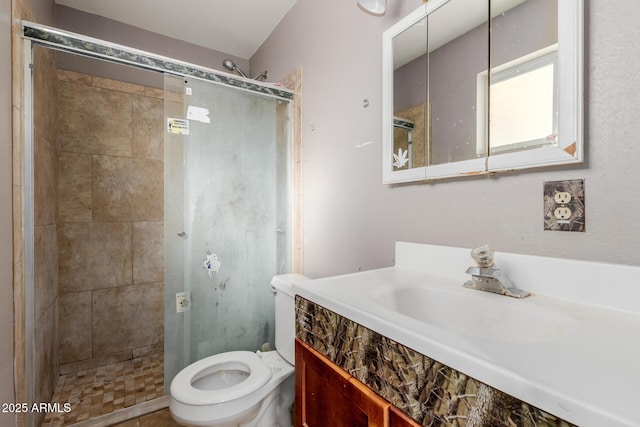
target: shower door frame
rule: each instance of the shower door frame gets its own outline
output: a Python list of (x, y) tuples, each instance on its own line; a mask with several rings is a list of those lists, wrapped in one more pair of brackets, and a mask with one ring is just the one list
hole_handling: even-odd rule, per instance
[[(300, 148), (299, 133), (293, 131), (299, 128), (299, 123), (294, 123), (294, 115), (291, 111), (294, 100), (299, 103), (299, 97), (290, 89), (239, 77), (227, 73), (95, 38), (23, 20), (22, 24), (23, 88), (23, 137), (21, 141), (23, 150), (22, 195), (21, 217), (13, 221), (22, 221), (24, 242), (21, 248), (23, 260), (23, 279), (21, 284), (24, 297), (22, 312), (15, 311), (16, 315), (24, 314), (23, 322), (15, 321), (15, 337), (24, 336), (23, 360), (18, 355), (19, 351), (14, 354), (14, 374), (20, 372), (17, 366), (24, 362), (24, 377), (14, 376), (15, 390), (20, 390), (23, 381), (24, 396), (29, 404), (34, 403), (34, 307), (35, 301), (34, 274), (34, 232), (35, 228), (34, 207), (34, 150), (33, 47), (38, 46), (92, 58), (180, 77), (186, 77), (224, 86), (287, 102), (289, 106), (289, 152)], [(289, 176), (290, 184), (292, 229), (291, 244), (291, 266), (297, 272), (302, 273), (302, 255), (301, 241), (302, 225), (300, 192), (293, 184), (300, 185), (300, 166), (295, 164), (300, 161), (290, 156), (291, 166)], [(34, 425), (33, 413), (26, 412), (26, 426)]]

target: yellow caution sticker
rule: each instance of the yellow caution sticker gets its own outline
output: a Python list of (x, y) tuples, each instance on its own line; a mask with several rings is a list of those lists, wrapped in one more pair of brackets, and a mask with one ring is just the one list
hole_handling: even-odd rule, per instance
[(172, 134), (185, 135), (189, 135), (189, 121), (185, 119), (171, 118), (167, 118), (167, 125), (168, 133)]

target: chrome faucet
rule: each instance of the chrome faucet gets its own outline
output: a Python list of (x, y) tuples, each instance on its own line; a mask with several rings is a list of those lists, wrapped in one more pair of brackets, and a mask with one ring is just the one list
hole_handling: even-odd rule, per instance
[(472, 275), (472, 280), (465, 282), (463, 286), (468, 288), (491, 292), (518, 298), (523, 298), (529, 296), (529, 292), (517, 288), (503, 272), (499, 269), (494, 267), (494, 251), (487, 245), (485, 245), (471, 250), (471, 256), (478, 266), (469, 267), (465, 272)]

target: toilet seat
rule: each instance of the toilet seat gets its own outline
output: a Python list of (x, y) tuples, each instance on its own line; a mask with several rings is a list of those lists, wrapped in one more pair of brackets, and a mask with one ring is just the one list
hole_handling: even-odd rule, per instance
[[(210, 356), (198, 361), (186, 367), (175, 376), (171, 384), (170, 391), (171, 396), (180, 402), (192, 405), (209, 405), (227, 402), (237, 399), (255, 391), (267, 383), (273, 374), (257, 354), (249, 351), (233, 351)], [(212, 374), (222, 369), (231, 369), (243, 370), (249, 374), (243, 381), (231, 386), (214, 390), (202, 390), (194, 387), (193, 383), (204, 376)]]

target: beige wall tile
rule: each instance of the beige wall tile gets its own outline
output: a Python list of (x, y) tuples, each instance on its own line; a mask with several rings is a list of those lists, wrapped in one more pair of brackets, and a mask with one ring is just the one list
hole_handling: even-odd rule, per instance
[(163, 340), (163, 287), (162, 283), (157, 283), (98, 290), (93, 292), (93, 317), (92, 321), (94, 334), (93, 344), (94, 356), (100, 356), (136, 347), (140, 347), (154, 344)]
[(132, 150), (131, 140), (132, 136), (132, 95), (122, 92), (87, 86), (73, 82), (61, 81), (59, 85), (59, 130), (60, 150), (70, 152), (113, 155), (120, 156), (131, 156)]
[[(34, 236), (34, 302), (33, 383), (35, 401), (47, 401), (51, 398), (58, 376), (58, 344), (56, 340), (58, 335), (58, 253), (56, 221), (57, 209), (57, 172), (58, 168), (57, 125), (57, 105), (58, 83), (56, 67), (52, 51), (42, 47), (33, 47), (33, 76), (34, 162), (35, 175), (34, 180), (35, 225)], [(36, 422), (42, 418), (42, 414), (36, 417)]]
[(164, 99), (167, 100), (177, 102), (175, 103), (183, 104), (185, 95), (182, 91), (178, 92), (170, 90), (165, 90), (164, 93)]
[(70, 153), (61, 152), (58, 158), (58, 168), (59, 172), (58, 181), (58, 222), (90, 222), (92, 219), (92, 193), (91, 178), (92, 180), (91, 168), (92, 156), (84, 154)]
[[(81, 303), (81, 316), (75, 319), (68, 313), (66, 330), (78, 337), (66, 337), (73, 349), (63, 357), (61, 369), (67, 371), (125, 357), (129, 359), (135, 350), (162, 347), (163, 315), (163, 183), (164, 107), (163, 92), (71, 72), (59, 72), (59, 91), (60, 95), (61, 151), (58, 158), (59, 178), (59, 198), (60, 288), (64, 295), (80, 295), (85, 300), (90, 290), (91, 302), (88, 312)], [(70, 330), (69, 323), (83, 323), (89, 333)], [(88, 353), (79, 347), (81, 342), (89, 349)], [(146, 287), (129, 286), (134, 282)]]
[[(57, 230), (55, 224), (43, 226), (36, 226), (34, 232), (34, 318), (36, 322), (41, 321), (42, 317), (49, 308), (55, 301), (58, 295), (58, 253)], [(50, 334), (54, 334), (55, 330), (49, 330)], [(55, 324), (50, 324), (52, 329)]]
[(145, 87), (144, 95), (148, 97), (162, 99), (164, 98), (164, 90), (162, 89), (147, 87)]
[(92, 340), (91, 319), (91, 291), (84, 292), (62, 293), (59, 297), (59, 328), (60, 334), (59, 338), (60, 358), (60, 363), (68, 363), (91, 358)]
[(145, 97), (135, 97), (133, 100), (133, 152), (133, 157), (142, 157), (154, 159), (163, 160), (164, 154), (163, 150), (164, 144), (164, 102), (160, 99)]
[(80, 361), (67, 363), (60, 365), (60, 375), (65, 375), (77, 373), (81, 371), (109, 365), (120, 362), (131, 360), (132, 356), (132, 351), (130, 350), (120, 352), (111, 354), (107, 356), (97, 357)]
[(92, 84), (93, 86), (111, 90), (114, 91), (124, 92), (137, 95), (145, 95), (145, 87), (140, 85), (129, 83), (97, 76), (92, 76)]
[(34, 135), (34, 167), (37, 172), (35, 176), (35, 225), (53, 224), (56, 220), (57, 192), (56, 182), (57, 176), (57, 101), (58, 81), (56, 77), (56, 69), (53, 54), (50, 50), (42, 47), (34, 47), (33, 54), (34, 71), (33, 76), (33, 91)]
[(162, 222), (142, 222), (133, 224), (133, 284), (164, 282), (164, 228)]
[(37, 46), (33, 48), (33, 61), (34, 65), (33, 80), (33, 87), (34, 95), (33, 99), (34, 123), (34, 131), (53, 143), (53, 147), (57, 147), (57, 104), (58, 82), (55, 63), (52, 50), (43, 47)]
[(58, 81), (67, 81), (74, 82), (82, 84), (89, 86), (91, 85), (91, 76), (86, 74), (67, 70), (59, 69), (58, 72)]
[(163, 217), (163, 163), (157, 160), (103, 156), (93, 156), (93, 166), (93, 221), (161, 221)]
[(153, 345), (136, 348), (133, 349), (132, 356), (134, 359), (136, 358), (154, 354), (162, 354), (164, 350), (164, 341), (163, 339), (158, 343)]
[(36, 171), (34, 179), (34, 212), (36, 225), (43, 225), (55, 223), (56, 219), (57, 203), (57, 187), (56, 183), (57, 173), (57, 155), (52, 143), (37, 132), (34, 139), (34, 167)]
[(59, 364), (58, 355), (57, 329), (58, 323), (58, 304), (56, 303), (48, 306), (41, 319), (35, 322), (34, 346), (35, 350), (34, 364), (35, 368), (34, 371), (35, 377), (34, 382), (35, 402), (49, 402), (53, 394), (58, 376), (58, 368)]
[(132, 283), (132, 228), (130, 223), (64, 223), (58, 225), (58, 238), (60, 250), (59, 266), (60, 272), (60, 292), (70, 292), (128, 285)]

